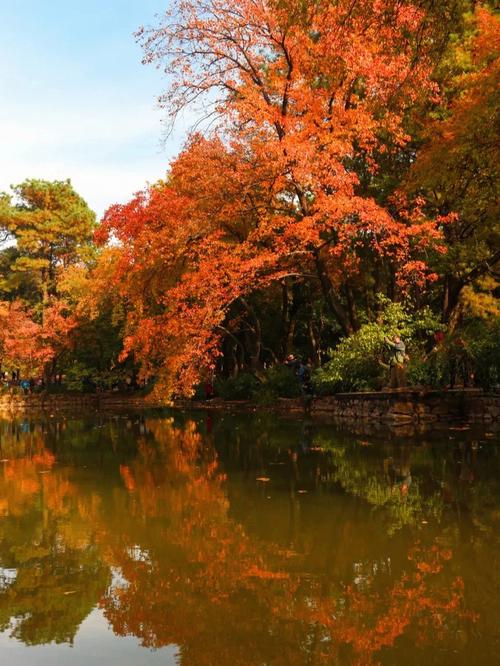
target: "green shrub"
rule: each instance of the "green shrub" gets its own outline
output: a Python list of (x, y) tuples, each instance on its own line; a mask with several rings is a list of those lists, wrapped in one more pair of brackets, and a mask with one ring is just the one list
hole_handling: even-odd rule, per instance
[(224, 380), (218, 379), (215, 384), (216, 394), (226, 400), (253, 400), (262, 405), (271, 405), (279, 398), (295, 398), (301, 396), (301, 385), (293, 370), (286, 366), (277, 364), (267, 369), (260, 379), (249, 373), (241, 373), (237, 377)]
[(386, 337), (392, 338), (396, 335), (400, 336), (406, 344), (411, 361), (417, 367), (419, 358), (423, 357), (423, 347), (428, 338), (443, 327), (428, 307), (414, 311), (409, 304), (395, 303), (379, 294), (381, 310), (378, 322), (365, 323), (357, 332), (341, 341), (337, 348), (331, 351), (331, 360), (313, 374), (313, 384), (315, 392), (320, 395), (342, 392), (365, 390), (380, 390), (388, 381), (388, 350), (384, 341)]
[(249, 373), (242, 373), (233, 378), (229, 378), (224, 380), (218, 379), (215, 385), (216, 394), (226, 400), (248, 400), (254, 398), (256, 391), (260, 384), (259, 380), (253, 375)]
[[(92, 375), (93, 369), (90, 369), (81, 363), (76, 362), (66, 370), (64, 383), (67, 390), (71, 392), (84, 392), (88, 391), (88, 378)], [(50, 391), (52, 392), (62, 392), (60, 386), (58, 390)]]
[(265, 371), (263, 382), (262, 390), (266, 389), (268, 393), (270, 392), (277, 397), (290, 398), (296, 398), (302, 394), (300, 381), (292, 369), (284, 365), (273, 365)]
[(463, 341), (466, 352), (470, 358), (471, 369), (474, 374), (476, 384), (487, 390), (497, 388), (500, 384), (500, 318), (488, 319), (476, 319), (469, 322), (461, 333), (461, 337)]
[(384, 347), (384, 331), (378, 324), (366, 324), (355, 334), (343, 340), (335, 350), (331, 352), (331, 360), (313, 374), (313, 384), (316, 392), (320, 395), (337, 392), (350, 391), (356, 391), (371, 388), (380, 388), (383, 381), (384, 370), (379, 361)]
[(263, 406), (271, 406), (276, 403), (279, 396), (275, 390), (271, 386), (264, 384), (260, 384), (258, 388), (254, 389), (253, 398), (258, 405)]
[(57, 395), (61, 394), (65, 394), (68, 393), (68, 387), (64, 384), (48, 384), (45, 388), (45, 393)]
[(411, 362), (408, 371), (408, 380), (412, 383), (439, 388), (451, 385), (454, 377), (456, 387), (460, 387), (465, 379), (469, 386), (475, 385), (488, 390), (496, 388), (500, 382), (500, 324), (499, 320), (476, 319), (467, 321), (457, 330), (447, 335), (439, 346), (434, 349), (424, 360), (417, 359)]
[(430, 387), (435, 388), (440, 388), (444, 386), (446, 382), (445, 378), (446, 372), (446, 361), (441, 354), (434, 353), (427, 357), (412, 357), (407, 369), (407, 380), (409, 385)]

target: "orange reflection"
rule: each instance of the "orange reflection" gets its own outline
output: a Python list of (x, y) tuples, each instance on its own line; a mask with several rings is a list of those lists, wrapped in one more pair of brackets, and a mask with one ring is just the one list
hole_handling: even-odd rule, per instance
[[(230, 665), (261, 663), (289, 665), (343, 663), (376, 664), (382, 649), (394, 647), (401, 637), (418, 645), (451, 644), (457, 630), (475, 618), (466, 610), (463, 581), (452, 574), (453, 549), (432, 542), (414, 542), (399, 570), (374, 560), (358, 565), (368, 570), (357, 578), (353, 573), (357, 525), (346, 515), (336, 528), (338, 557), (349, 566), (342, 574), (312, 569), (312, 540), (304, 539), (304, 549), (280, 546), (277, 540), (263, 539), (242, 520), (234, 518), (226, 477), (209, 436), (203, 438), (193, 422), (177, 428), (170, 419), (145, 419), (137, 430), (137, 447), (126, 459), (116, 460), (110, 468), (95, 467), (91, 473), (70, 465), (61, 466), (41, 435), (36, 445), (31, 434), (18, 436), (20, 456), (7, 460), (0, 475), (0, 510), (9, 521), (2, 523), (1, 564), (17, 569), (17, 578), (0, 595), (0, 621), (24, 642), (72, 641), (84, 617), (99, 603), (116, 635), (136, 635), (145, 646), (155, 648), (174, 643), (180, 645), (183, 666)], [(108, 425), (115, 442), (122, 431), (119, 425)], [(101, 427), (94, 436), (103, 438)]]

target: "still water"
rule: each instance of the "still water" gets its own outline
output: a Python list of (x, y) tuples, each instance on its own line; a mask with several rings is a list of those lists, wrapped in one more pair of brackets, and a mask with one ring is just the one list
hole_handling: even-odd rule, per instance
[(265, 415), (159, 413), (102, 415), (0, 421), (0, 660), (2, 666), (102, 665), (265, 666), (404, 664), (496, 664), (500, 653), (500, 503), (500, 445), (497, 433), (462, 427), (416, 436), (400, 431), (353, 435), (325, 425)]

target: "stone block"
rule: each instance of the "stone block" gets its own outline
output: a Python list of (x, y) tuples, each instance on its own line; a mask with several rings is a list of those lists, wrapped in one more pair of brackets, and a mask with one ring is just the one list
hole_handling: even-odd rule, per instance
[(380, 417), (383, 422), (400, 423), (413, 423), (413, 417), (409, 415), (402, 414), (390, 412), (388, 412)]
[(393, 404), (390, 409), (390, 412), (393, 413), (412, 415), (415, 413), (415, 404), (410, 401), (398, 401)]

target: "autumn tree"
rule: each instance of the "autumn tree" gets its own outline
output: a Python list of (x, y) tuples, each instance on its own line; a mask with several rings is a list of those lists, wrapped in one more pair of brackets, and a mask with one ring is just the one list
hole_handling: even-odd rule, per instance
[(74, 390), (89, 389), (92, 384), (105, 388), (136, 374), (136, 369), (132, 356), (122, 363), (119, 358), (123, 345), (126, 303), (121, 297), (113, 280), (114, 272), (119, 254), (116, 247), (107, 247), (98, 252), (98, 260), (88, 269), (80, 265), (71, 266), (63, 271), (59, 279), (58, 288), (62, 299), (67, 303), (76, 325), (71, 331), (69, 343), (60, 361), (66, 372), (67, 384)]
[[(443, 231), (448, 251), (435, 264), (440, 276), (443, 319), (456, 327), (465, 296), (478, 288), (486, 295), (498, 288), (498, 263), (500, 255), (498, 148), (500, 117), (498, 102), (498, 89), (500, 81), (500, 45), (498, 16), (480, 5), (468, 21), (468, 30), (463, 40), (453, 43), (443, 66), (447, 95), (435, 113), (440, 116), (427, 126), (425, 134), (426, 142), (411, 170), (407, 183), (408, 189), (425, 197), (427, 210), (432, 215), (455, 214), (456, 218), (453, 224), (444, 224)], [(483, 298), (479, 303), (485, 312), (491, 311), (492, 304)]]
[[(240, 0), (230, 6), (220, 0), (176, 4), (157, 27), (139, 31), (147, 62), (154, 62), (172, 76), (172, 85), (161, 99), (172, 120), (190, 104), (202, 104), (215, 128), (204, 137), (194, 135), (172, 168), (168, 181), (135, 198), (130, 204), (109, 209), (100, 235), (113, 234), (125, 246), (117, 279), (134, 304), (125, 351), (135, 351), (144, 362), (157, 357), (178, 390), (187, 392), (203, 371), (212, 367), (224, 341), (235, 338), (235, 322), (244, 321), (252, 342), (246, 345), (249, 368), (257, 371), (262, 363), (261, 325), (251, 296), (281, 281), (285, 290), (296, 283), (319, 294), (334, 318), (339, 332), (347, 336), (360, 325), (356, 307), (358, 283), (372, 270), (381, 275), (379, 289), (391, 284), (392, 292), (420, 288), (430, 276), (424, 260), (429, 247), (439, 250), (440, 232), (419, 206), (401, 207), (396, 200), (383, 206), (363, 186), (362, 173), (377, 173), (382, 156), (408, 143), (405, 120), (408, 109), (437, 92), (431, 78), (434, 41), (425, 10), (416, 4), (387, 1), (374, 3), (324, 2), (302, 4)], [(131, 274), (145, 278), (131, 285)], [(156, 213), (161, 201), (164, 213)]]
[(77, 325), (76, 311), (78, 302), (69, 294), (77, 291), (78, 276), (83, 279), (94, 256), (92, 237), (95, 224), (95, 215), (80, 195), (75, 192), (70, 181), (49, 181), (29, 179), (11, 188), (11, 195), (3, 194), (0, 199), (0, 225), (7, 243), (0, 253), (0, 288), (3, 293), (2, 318), (3, 367), (20, 369), (26, 375), (43, 374), (54, 375), (61, 363), (63, 354), (71, 347), (70, 337)]

